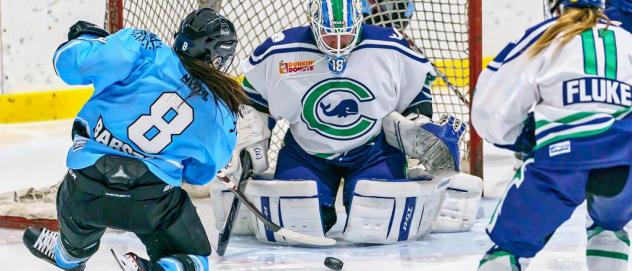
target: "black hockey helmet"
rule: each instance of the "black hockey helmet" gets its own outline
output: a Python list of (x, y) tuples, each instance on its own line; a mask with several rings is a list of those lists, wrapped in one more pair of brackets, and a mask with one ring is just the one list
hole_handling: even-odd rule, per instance
[(212, 9), (208, 8), (202, 8), (191, 13), (182, 21), (178, 31), (175, 35), (174, 49), (178, 54), (197, 59), (202, 60), (219, 70), (225, 72), (230, 66), (232, 62), (238, 42), (235, 28), (232, 22)]
[(368, 24), (386, 27), (394, 27), (400, 31), (403, 31), (409, 24), (414, 12), (414, 5), (413, 0), (363, 0), (363, 7), (364, 21)]

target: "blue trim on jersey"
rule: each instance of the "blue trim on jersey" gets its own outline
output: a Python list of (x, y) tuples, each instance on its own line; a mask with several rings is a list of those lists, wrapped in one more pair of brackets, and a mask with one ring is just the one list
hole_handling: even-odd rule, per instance
[(430, 90), (426, 87), (424, 87), (420, 92), (413, 100), (410, 104), (406, 109), (408, 109), (417, 105), (424, 102), (432, 102), (432, 96)]
[(363, 44), (359, 46), (357, 46), (354, 50), (354, 51), (371, 48), (386, 49), (391, 49), (400, 52), (401, 54), (406, 56), (412, 59), (422, 63), (426, 63), (430, 62), (426, 58), (417, 56), (409, 52), (407, 52), (398, 47), (389, 45), (371, 44)]
[(406, 39), (399, 33), (397, 33), (395, 29), (367, 24), (362, 24), (361, 28), (361, 32), (359, 44), (362, 45), (362, 41), (363, 42), (367, 40), (375, 40), (391, 42), (397, 43), (405, 47), (410, 49), (410, 45)]
[[(257, 47), (249, 58), (249, 63), (252, 65), (256, 65), (264, 61), (270, 56), (281, 53), (298, 52), (311, 52), (323, 55), (320, 50), (313, 48), (297, 47), (295, 47), (269, 50), (274, 46), (285, 45), (295, 43), (304, 43), (316, 46), (316, 45), (310, 26), (304, 26), (302, 27), (294, 27), (283, 31), (284, 37), (281, 41), (273, 42), (271, 38), (266, 39), (266, 41)], [(254, 58), (259, 58), (259, 60), (255, 62)]]
[[(493, 71), (496, 71), (504, 64), (512, 61), (520, 56), (530, 48), (542, 35), (548, 28), (540, 29), (544, 26), (555, 21), (559, 18), (555, 17), (544, 21), (532, 27), (528, 28), (520, 39), (516, 42), (511, 42), (494, 58), (493, 62), (488, 64), (487, 68)], [(539, 29), (541, 32), (535, 37), (528, 41), (527, 45), (520, 50), (516, 52), (515, 49), (523, 45), (527, 38), (532, 34)]]
[(321, 51), (316, 49), (308, 48), (294, 47), (296, 48), (290, 48), (278, 49), (272, 50), (262, 58), (260, 60), (256, 61), (253, 60), (251, 56), (249, 59), (249, 63), (252, 65), (256, 65), (259, 64), (264, 61), (269, 57), (273, 55), (284, 53), (299, 52), (310, 52), (318, 54), (322, 54), (322, 52)]

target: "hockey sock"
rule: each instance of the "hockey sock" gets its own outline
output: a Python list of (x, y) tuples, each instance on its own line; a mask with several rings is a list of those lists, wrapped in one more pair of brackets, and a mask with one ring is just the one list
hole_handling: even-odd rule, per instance
[(180, 254), (176, 254), (168, 257), (162, 258), (158, 260), (156, 264), (160, 266), (165, 271), (209, 271), (209, 265), (207, 256), (190, 255)]
[(593, 271), (599, 270), (622, 271), (627, 270), (628, 264), (628, 255), (630, 248), (630, 240), (627, 233), (623, 230), (617, 232), (604, 230), (603, 228), (597, 226), (593, 226), (587, 229), (588, 242), (586, 251), (588, 270)]
[(527, 267), (530, 260), (526, 258), (521, 258), (510, 253), (510, 252), (503, 250), (497, 246), (494, 246), (488, 251), (484, 257), (479, 263), (478, 271), (524, 271)]

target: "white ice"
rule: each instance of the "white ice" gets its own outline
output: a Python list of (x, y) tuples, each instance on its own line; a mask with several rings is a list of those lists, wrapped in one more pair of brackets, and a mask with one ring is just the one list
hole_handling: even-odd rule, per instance
[[(304, 248), (281, 246), (272, 246), (259, 243), (251, 237), (234, 237), (231, 241), (225, 257), (211, 256), (211, 270), (329, 270), (322, 264), (326, 256), (336, 257), (344, 261), (344, 270), (389, 270), (460, 271), (475, 270), (480, 257), (492, 245), (483, 231), (496, 203), (497, 199), (484, 199), (480, 213), (480, 217), (471, 232), (452, 234), (432, 234), (417, 241), (402, 244), (379, 246), (354, 245), (342, 242), (333, 248)], [(0, 125), (0, 193), (30, 186), (38, 187), (53, 184), (64, 175), (65, 154), (70, 144), (70, 120), (29, 124), (11, 125)], [(584, 254), (585, 238), (585, 209), (582, 205), (575, 213), (556, 233), (548, 245), (533, 261), (529, 270), (546, 271), (586, 271)], [(0, 233), (0, 270), (20, 271), (57, 270), (49, 264), (32, 256), (21, 243), (21, 231), (2, 229)], [(144, 248), (135, 236), (128, 233), (108, 231), (103, 238), (99, 252), (89, 262), (86, 271), (119, 270), (110, 253), (110, 248), (120, 252), (132, 251), (144, 255)], [(511, 167), (514, 163), (511, 155), (486, 146), (485, 167), (486, 187), (496, 195), (511, 174)], [(203, 204), (198, 206), (208, 227), (212, 227), (210, 208)], [(338, 233), (342, 225), (337, 225)], [(545, 202), (541, 208), (546, 208)]]

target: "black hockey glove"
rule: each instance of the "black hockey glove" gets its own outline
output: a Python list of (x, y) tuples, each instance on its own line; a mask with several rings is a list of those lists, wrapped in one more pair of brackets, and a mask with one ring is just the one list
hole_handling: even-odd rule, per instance
[(92, 23), (80, 20), (72, 26), (70, 27), (68, 35), (68, 41), (72, 40), (77, 38), (83, 34), (89, 34), (94, 35), (100, 37), (105, 37), (110, 35), (110, 33), (98, 26)]

